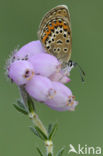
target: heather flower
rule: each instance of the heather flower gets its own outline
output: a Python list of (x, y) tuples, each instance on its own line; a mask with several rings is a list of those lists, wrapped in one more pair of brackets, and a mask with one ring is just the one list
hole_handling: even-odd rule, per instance
[(15, 52), (13, 56), (13, 60), (29, 60), (27, 59), (38, 53), (44, 52), (42, 53), (46, 52), (45, 51), (43, 47), (42, 46), (41, 42), (38, 40), (36, 41), (32, 41), (28, 43), (21, 48), (16, 52)]
[(52, 74), (49, 78), (50, 78), (50, 80), (54, 81), (58, 81), (62, 83), (66, 83), (70, 82), (70, 78), (65, 75), (64, 74), (64, 73), (60, 71), (61, 72), (56, 72)]
[(8, 68), (8, 75), (13, 82), (14, 82), (18, 85), (24, 85), (25, 83), (25, 89), (28, 94), (38, 101), (44, 103), (53, 109), (57, 110), (58, 111), (64, 111), (68, 110), (70, 111), (74, 110), (77, 104), (77, 102), (74, 97), (70, 89), (63, 84), (70, 82), (70, 78), (68, 77), (72, 68), (67, 67), (63, 69), (61, 69), (61, 65), (60, 63), (55, 56), (45, 53), (45, 51), (40, 42), (41, 41), (33, 41), (25, 45), (13, 55), (12, 60)]
[(38, 53), (40, 54), (33, 55), (33, 56), (29, 58), (29, 63), (30, 61), (33, 66), (36, 74), (48, 77), (54, 73), (57, 72), (59, 72), (61, 68), (61, 66), (59, 62), (56, 58), (56, 57), (53, 56), (49, 54), (45, 53)]
[(77, 101), (76, 103), (74, 96), (72, 94), (71, 90), (67, 87), (59, 82), (52, 82), (52, 84), (56, 92), (55, 96), (51, 99), (48, 99), (45, 103), (50, 107), (53, 109), (60, 111), (64, 111), (69, 110), (71, 111), (75, 109), (76, 104), (77, 106)]
[(75, 102), (70, 106), (57, 107), (55, 105), (55, 107), (52, 105), (48, 105), (49, 107), (57, 111), (74, 111), (76, 106), (77, 106), (78, 102), (77, 101), (73, 101)]
[(35, 99), (41, 102), (45, 102), (47, 99), (51, 99), (53, 98), (55, 94), (55, 90), (54, 89), (51, 81), (46, 77), (36, 75), (26, 84), (25, 88), (26, 90), (29, 94), (31, 96)]
[(8, 68), (8, 75), (10, 79), (18, 85), (22, 85), (27, 83), (33, 76), (34, 74), (34, 70), (32, 64), (30, 62), (26, 61), (18, 60), (20, 61), (16, 61), (10, 64)]

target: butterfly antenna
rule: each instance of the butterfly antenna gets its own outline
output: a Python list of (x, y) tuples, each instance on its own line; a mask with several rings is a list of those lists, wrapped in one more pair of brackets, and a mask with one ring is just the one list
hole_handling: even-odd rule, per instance
[(73, 62), (74, 67), (78, 67), (80, 74), (80, 76), (83, 83), (85, 80), (84, 81), (85, 73), (81, 67), (77, 62)]

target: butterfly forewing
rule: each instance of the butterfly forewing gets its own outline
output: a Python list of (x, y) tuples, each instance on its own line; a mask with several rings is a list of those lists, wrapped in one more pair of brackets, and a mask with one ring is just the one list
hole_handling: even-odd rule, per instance
[(38, 34), (42, 44), (46, 51), (47, 52), (57, 57), (57, 59), (64, 63), (68, 62), (70, 58), (71, 54), (71, 43), (72, 45), (71, 29), (70, 16), (69, 11), (67, 7), (67, 6), (62, 5), (54, 8), (47, 13), (42, 20), (40, 25)]

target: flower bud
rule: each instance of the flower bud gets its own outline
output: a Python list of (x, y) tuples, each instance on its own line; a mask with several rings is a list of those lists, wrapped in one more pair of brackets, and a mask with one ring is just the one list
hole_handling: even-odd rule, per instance
[(38, 54), (37, 54), (31, 57), (29, 60), (32, 64), (34, 68), (36, 74), (48, 77), (55, 72), (58, 72), (60, 70), (61, 66), (59, 62), (56, 57), (53, 56), (49, 54), (45, 53), (40, 53)]
[(55, 90), (54, 89), (51, 81), (46, 77), (36, 75), (26, 84), (25, 88), (29, 95), (33, 97), (35, 99), (41, 102), (45, 102), (46, 100), (51, 99), (53, 98), (55, 94)]
[(16, 60), (23, 60), (21, 59), (25, 60), (29, 60), (27, 59), (38, 53), (45, 52), (44, 48), (43, 48), (41, 43), (38, 39), (37, 41), (32, 41), (28, 43), (21, 48), (15, 53), (14, 54), (13, 59)]
[(34, 74), (34, 70), (32, 64), (30, 62), (26, 61), (23, 61), (19, 60), (21, 61), (16, 61), (10, 64), (10, 66), (8, 68), (8, 75), (17, 85), (21, 85), (25, 84), (32, 78)]
[(75, 108), (78, 104), (77, 100), (76, 102), (75, 100), (72, 106), (68, 106), (58, 107), (55, 106), (54, 108), (52, 105), (47, 105), (54, 110), (59, 111), (75, 111)]
[(49, 78), (51, 79), (49, 80), (56, 81), (63, 83), (67, 83), (70, 82), (70, 78), (69, 78), (66, 76), (60, 71), (61, 72), (56, 72), (52, 74)]
[(71, 81), (70, 78), (66, 77), (68, 76), (64, 76), (58, 81), (65, 84), (66, 83), (70, 82)]
[(77, 104), (77, 103), (74, 98), (70, 89), (64, 85), (58, 82), (52, 82), (54, 88), (56, 92), (55, 96), (51, 99), (47, 100), (45, 103), (50, 107), (53, 109), (60, 111), (64, 111), (69, 110), (71, 111), (75, 109), (75, 107)]

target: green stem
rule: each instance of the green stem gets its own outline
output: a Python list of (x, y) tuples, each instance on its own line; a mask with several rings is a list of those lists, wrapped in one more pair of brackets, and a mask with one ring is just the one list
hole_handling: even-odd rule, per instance
[[(48, 138), (48, 133), (45, 127), (42, 122), (39, 118), (37, 114), (34, 112), (28, 112), (29, 116), (30, 120), (31, 119), (35, 126), (37, 126)], [(50, 140), (46, 140), (44, 143), (46, 148), (47, 154), (47, 156), (53, 156), (53, 142)], [(21, 96), (23, 100), (25, 107), (27, 107), (27, 96), (28, 96), (23, 86), (21, 86), (20, 88), (19, 86)]]
[(46, 140), (45, 143), (47, 154), (47, 156), (53, 156), (53, 142), (50, 140)]
[(29, 116), (32, 121), (36, 127), (37, 126), (47, 137), (48, 135), (47, 131), (42, 122), (39, 118), (38, 115), (34, 112), (30, 113), (29, 112)]

